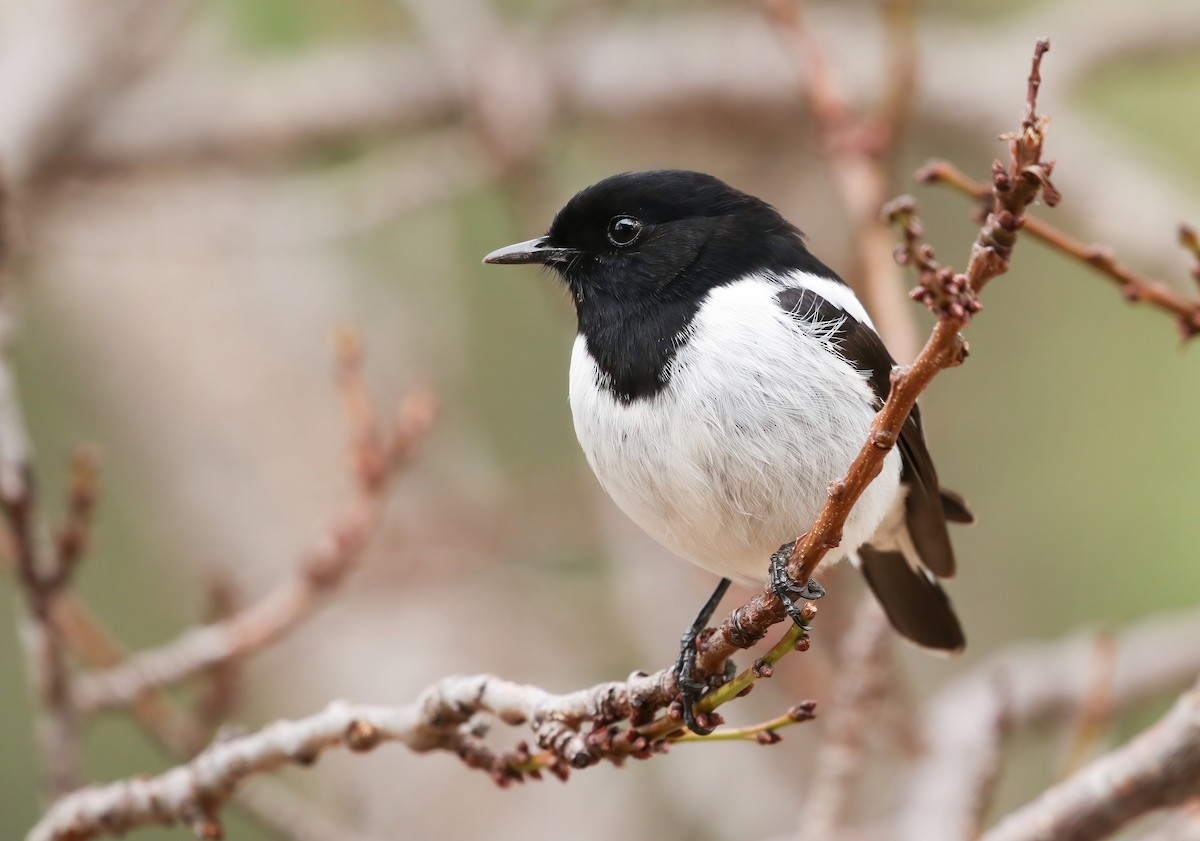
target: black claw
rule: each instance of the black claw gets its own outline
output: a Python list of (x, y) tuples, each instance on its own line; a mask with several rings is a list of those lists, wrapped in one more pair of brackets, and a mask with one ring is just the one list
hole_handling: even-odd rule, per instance
[[(679, 657), (675, 669), (676, 681), (680, 694), (684, 721), (689, 730), (699, 735), (709, 735), (715, 728), (706, 728), (699, 725), (695, 713), (695, 707), (709, 690), (709, 682), (695, 679), (696, 641), (712, 615), (731, 582), (723, 578), (687, 632), (682, 637)], [(725, 670), (726, 674), (732, 665), (732, 661), (727, 661)]]
[(770, 569), (770, 578), (772, 590), (781, 601), (788, 615), (798, 627), (807, 632), (810, 628), (792, 596), (797, 595), (804, 601), (816, 600), (825, 596), (825, 589), (814, 579), (810, 578), (802, 585), (798, 585), (787, 575), (787, 562), (795, 545), (794, 541), (780, 547), (778, 551), (771, 556)]
[(677, 686), (680, 692), (684, 721), (689, 730), (699, 735), (708, 735), (713, 729), (702, 727), (698, 724), (695, 713), (695, 707), (707, 692), (708, 687), (706, 683), (695, 680), (694, 676), (695, 666), (695, 635), (689, 630), (682, 640), (680, 655), (675, 668)]
[(825, 590), (814, 578), (809, 578), (803, 586), (794, 587), (794, 591), (804, 600), (817, 600), (827, 595)]

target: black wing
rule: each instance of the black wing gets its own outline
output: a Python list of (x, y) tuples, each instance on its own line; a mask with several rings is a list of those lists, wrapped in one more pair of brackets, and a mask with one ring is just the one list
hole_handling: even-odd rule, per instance
[[(973, 519), (958, 494), (940, 489), (936, 472), (925, 443), (918, 407), (914, 407), (900, 434), (898, 445), (902, 460), (901, 482), (907, 487), (905, 517), (906, 525), (923, 566), (939, 577), (953, 576), (955, 569), (955, 561), (946, 526), (947, 518), (960, 522), (969, 522)], [(890, 391), (890, 378), (895, 362), (876, 332), (815, 292), (803, 288), (793, 287), (782, 290), (776, 297), (779, 305), (795, 317), (840, 323), (833, 336), (843, 358), (866, 376), (880, 404), (886, 399)]]

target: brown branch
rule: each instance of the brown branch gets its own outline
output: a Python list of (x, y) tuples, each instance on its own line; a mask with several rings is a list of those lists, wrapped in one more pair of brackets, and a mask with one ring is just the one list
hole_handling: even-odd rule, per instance
[[(636, 673), (628, 679), (561, 695), (487, 676), (445, 678), (424, 691), (413, 704), (401, 708), (334, 704), (323, 713), (295, 722), (276, 722), (258, 733), (216, 743), (186, 764), (151, 779), (141, 778), (82, 790), (59, 800), (27, 837), (27, 841), (78, 841), (106, 834), (119, 834), (138, 826), (187, 822), (202, 837), (218, 837), (222, 804), (246, 778), (289, 762), (311, 765), (325, 749), (339, 745), (366, 751), (385, 741), (401, 741), (416, 751), (443, 750), (456, 753), (468, 767), (485, 771), (501, 787), (548, 773), (565, 780), (572, 771), (607, 760), (619, 766), (626, 758), (646, 759), (680, 741), (751, 740), (767, 745), (780, 741), (779, 728), (813, 719), (815, 703), (804, 701), (773, 720), (701, 739), (684, 730), (671, 668), (652, 674)], [(808, 649), (805, 633), (794, 627), (769, 654), (704, 699), (707, 711), (748, 692), (756, 680), (770, 676), (771, 666), (792, 648)], [(529, 724), (540, 752), (533, 754), (524, 742), (509, 751), (495, 751), (482, 741), (492, 718), (511, 725)], [(805, 605), (806, 617), (813, 618), (816, 607)]]
[[(1050, 163), (1040, 160), (1046, 120), (1034, 117), (1030, 123), (1032, 102), (1027, 100), (1026, 119), (1021, 132), (1010, 139), (1011, 164), (1007, 169), (997, 162), (993, 171), (993, 192), (997, 208), (988, 214), (972, 247), (966, 273), (956, 274), (949, 270), (921, 271), (921, 281), (913, 296), (924, 302), (939, 318), (923, 350), (911, 364), (893, 370), (890, 395), (872, 423), (870, 435), (843, 478), (830, 487), (827, 500), (812, 529), (796, 541), (786, 562), (792, 580), (806, 581), (827, 553), (840, 544), (842, 528), (850, 510), (870, 482), (878, 475), (920, 393), (941, 370), (961, 364), (966, 354), (966, 344), (959, 332), (979, 308), (976, 295), (989, 281), (1007, 270), (1012, 247), (1024, 218), (1024, 209), (1049, 182)], [(698, 662), (708, 672), (717, 672), (731, 654), (758, 641), (785, 616), (784, 605), (768, 588), (725, 619), (717, 632), (699, 644)], [(1033, 64), (1035, 74), (1048, 42), (1038, 42)], [(899, 256), (911, 263), (918, 255), (905, 253)], [(1048, 203), (1054, 193), (1046, 192)]]
[(426, 390), (414, 390), (401, 404), (394, 423), (386, 434), (380, 432), (373, 407), (361, 380), (361, 353), (356, 340), (346, 332), (339, 337), (338, 380), (351, 430), (353, 468), (358, 496), (304, 554), (294, 576), (225, 621), (186, 630), (180, 637), (155, 649), (139, 653), (107, 671), (79, 676), (75, 689), (76, 702), (83, 712), (130, 704), (149, 689), (167, 686), (229, 661), (248, 657), (278, 640), (310, 616), (356, 565), (379, 524), (385, 489), (409, 459), (431, 423), (436, 401)]
[[(1115, 282), (1129, 303), (1145, 303), (1174, 315), (1183, 337), (1188, 340), (1200, 332), (1200, 300), (1188, 300), (1163, 281), (1149, 277), (1119, 261), (1108, 246), (1089, 245), (1034, 217), (1026, 217), (1023, 228), (1024, 232), (1054, 249), (1089, 266)], [(943, 161), (934, 161), (919, 169), (916, 179), (925, 183), (944, 184), (967, 196), (981, 201), (990, 202), (991, 192), (983, 185), (969, 178), (950, 163)]]
[(1126, 745), (1102, 757), (1010, 815), (982, 837), (981, 841), (1091, 841), (1108, 837), (1130, 821), (1153, 810), (1179, 805), (1200, 794), (1200, 684), (1184, 694), (1161, 720)]

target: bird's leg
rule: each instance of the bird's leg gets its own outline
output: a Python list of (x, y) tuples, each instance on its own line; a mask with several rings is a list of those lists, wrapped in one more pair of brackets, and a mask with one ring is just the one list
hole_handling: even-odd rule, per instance
[(681, 638), (680, 654), (675, 669), (677, 685), (681, 695), (682, 709), (685, 723), (692, 732), (702, 736), (712, 732), (712, 728), (701, 727), (696, 720), (694, 706), (702, 699), (708, 688), (707, 681), (697, 681), (694, 676), (696, 669), (696, 642), (699, 635), (707, 625), (730, 584), (730, 579), (722, 578), (710, 597), (701, 609), (693, 623)]
[(781, 546), (771, 557), (770, 568), (770, 581), (772, 591), (782, 602), (789, 617), (804, 631), (810, 630), (792, 596), (797, 595), (802, 600), (816, 600), (825, 596), (825, 590), (815, 579), (809, 578), (803, 585), (799, 585), (790, 578), (787, 571), (787, 562), (795, 545), (794, 541)]

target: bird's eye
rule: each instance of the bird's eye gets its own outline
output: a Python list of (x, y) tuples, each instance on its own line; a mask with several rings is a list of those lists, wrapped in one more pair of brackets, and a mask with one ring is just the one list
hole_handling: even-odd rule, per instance
[(612, 244), (618, 247), (626, 247), (633, 244), (639, 237), (643, 229), (642, 223), (633, 217), (622, 215), (613, 218), (609, 223), (607, 231), (607, 237)]

